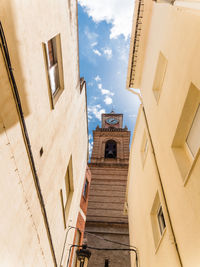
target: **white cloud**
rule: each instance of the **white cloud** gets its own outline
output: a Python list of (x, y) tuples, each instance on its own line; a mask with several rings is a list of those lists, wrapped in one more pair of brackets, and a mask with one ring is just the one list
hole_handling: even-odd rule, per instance
[(93, 140), (92, 135), (93, 134), (89, 134), (89, 138), (88, 136), (89, 140), (89, 156), (91, 156), (92, 151), (93, 147), (93, 143), (92, 138)]
[(112, 96), (115, 94), (110, 91), (106, 89), (103, 89), (101, 82), (100, 84), (99, 82), (98, 87), (99, 89), (103, 95), (108, 95)]
[(96, 80), (97, 82), (101, 80), (100, 76), (98, 75), (94, 78), (95, 82)]
[(106, 96), (104, 100), (105, 104), (108, 105), (112, 104), (112, 98), (110, 96)]
[(92, 44), (97, 43), (98, 34), (94, 32), (90, 31), (89, 27), (86, 26), (84, 30), (84, 32), (87, 38), (90, 42)]
[(93, 142), (89, 142), (89, 156), (91, 156), (93, 147)]
[(108, 48), (104, 48), (106, 49), (102, 49), (104, 54), (106, 55), (107, 59), (111, 59), (112, 57), (112, 50)]
[(98, 87), (101, 91), (102, 87), (102, 84), (99, 83), (98, 86)]
[(97, 119), (101, 121), (101, 114), (104, 113), (105, 113), (105, 109), (101, 108), (101, 105), (97, 104), (99, 105), (89, 106), (88, 107), (88, 115), (91, 116), (95, 116)]
[(95, 49), (93, 49), (93, 51), (96, 55), (101, 56), (101, 52), (99, 50)]
[(137, 114), (129, 114), (128, 117), (131, 118), (136, 118), (137, 116)]
[(79, 4), (84, 8), (88, 15), (88, 16), (92, 17), (93, 20), (98, 23), (98, 22), (105, 21), (112, 24), (110, 35), (110, 38), (117, 38), (121, 33), (127, 39), (131, 32), (132, 23), (132, 19), (134, 6), (134, 1), (132, 0), (98, 0), (79, 0)]
[(93, 47), (97, 45), (98, 43), (97, 42), (93, 42), (92, 44), (91, 42), (91, 47)]
[(104, 94), (113, 96), (115, 94), (106, 89), (101, 89), (101, 92), (104, 96)]
[(87, 86), (93, 86), (93, 82), (88, 82)]
[(91, 48), (93, 48), (98, 44), (97, 39), (98, 39), (98, 35), (97, 33), (90, 30), (88, 26), (87, 25), (84, 29), (84, 33), (87, 39), (87, 42)]
[(88, 119), (91, 120), (92, 118), (92, 117), (89, 113), (88, 115)]
[(119, 59), (123, 61), (127, 64), (129, 50), (130, 49), (126, 46), (119, 45), (118, 47), (119, 55)]

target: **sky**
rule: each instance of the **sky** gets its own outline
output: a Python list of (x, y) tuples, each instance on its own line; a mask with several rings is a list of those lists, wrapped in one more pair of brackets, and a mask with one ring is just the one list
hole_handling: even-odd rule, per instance
[(132, 133), (135, 125), (139, 105), (139, 101), (136, 96), (126, 90), (126, 80), (128, 64), (130, 38), (132, 23), (132, 19), (134, 8), (134, 0), (79, 0), (78, 9), (79, 31), (79, 54), (80, 76), (85, 78), (87, 89), (88, 122), (89, 132), (89, 148), (90, 154), (93, 146), (92, 133), (97, 125), (101, 126), (101, 113), (110, 113), (113, 109), (115, 113), (124, 113), (124, 123)]

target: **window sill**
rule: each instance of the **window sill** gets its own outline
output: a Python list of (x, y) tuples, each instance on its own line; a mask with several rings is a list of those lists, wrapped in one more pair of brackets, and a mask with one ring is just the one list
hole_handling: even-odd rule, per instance
[(181, 147), (172, 147), (172, 149), (177, 166), (180, 173), (181, 179), (182, 177), (182, 182), (184, 183), (194, 161), (187, 152), (189, 151), (183, 146), (179, 146)]
[(55, 94), (51, 96), (52, 108), (53, 110), (55, 108), (55, 104), (56, 104), (59, 98), (63, 91), (63, 88), (59, 88), (55, 93)]
[(161, 91), (161, 89), (153, 89), (153, 91), (156, 102), (157, 106), (159, 103)]
[(147, 156), (148, 151), (148, 149), (144, 155), (144, 152), (140, 152), (142, 153), (141, 157), (142, 165), (142, 169), (144, 169), (145, 164)]
[(155, 250), (155, 255), (157, 253), (161, 244), (164, 237), (166, 230), (166, 226), (163, 232), (161, 238), (160, 236), (160, 240), (159, 240)]
[(195, 156), (190, 168), (186, 176), (185, 177), (183, 182), (184, 186), (186, 186), (189, 179), (192, 173), (198, 159), (200, 154), (200, 147), (196, 155), (197, 156)]

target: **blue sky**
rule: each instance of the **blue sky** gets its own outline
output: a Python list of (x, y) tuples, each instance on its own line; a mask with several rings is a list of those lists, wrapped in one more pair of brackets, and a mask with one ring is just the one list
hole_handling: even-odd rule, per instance
[(128, 61), (130, 37), (133, 9), (133, 0), (123, 0), (123, 8), (121, 6), (122, 0), (79, 0), (78, 10), (79, 22), (79, 44), (80, 76), (85, 78), (87, 85), (87, 95), (88, 113), (89, 129), (90, 151), (92, 147), (92, 131), (100, 124), (101, 114), (111, 112), (112, 108), (117, 113), (124, 113), (124, 124), (133, 132), (139, 105), (138, 98), (126, 90), (126, 80)]

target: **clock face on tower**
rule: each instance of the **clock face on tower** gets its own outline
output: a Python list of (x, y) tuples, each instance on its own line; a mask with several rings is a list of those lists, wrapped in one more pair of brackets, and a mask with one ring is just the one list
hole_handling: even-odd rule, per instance
[(109, 125), (114, 125), (120, 122), (119, 121), (119, 120), (115, 118), (111, 118), (113, 117), (106, 119), (106, 123), (111, 124)]

